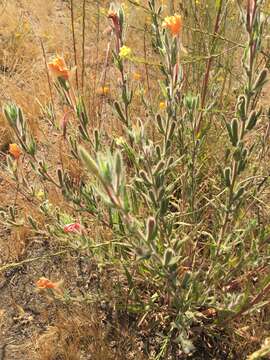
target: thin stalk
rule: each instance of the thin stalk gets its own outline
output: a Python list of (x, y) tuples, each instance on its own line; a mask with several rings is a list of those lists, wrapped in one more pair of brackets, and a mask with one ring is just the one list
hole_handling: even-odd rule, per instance
[[(206, 70), (203, 82), (203, 85), (201, 93), (201, 110), (199, 116), (196, 132), (197, 134), (200, 131), (204, 113), (204, 109), (205, 105), (207, 92), (208, 88), (210, 72), (213, 60), (213, 58), (212, 54), (214, 51), (216, 43), (216, 38), (214, 38), (212, 45), (212, 47), (209, 58), (207, 63)], [(221, 0), (218, 8), (214, 29), (214, 34), (217, 34), (219, 30), (221, 21), (221, 15), (222, 11), (223, 1)]]
[(48, 85), (50, 96), (51, 103), (53, 112), (53, 120), (55, 120), (55, 106), (53, 98), (52, 89), (51, 81), (50, 78), (48, 69), (48, 65), (46, 57), (46, 54), (43, 42), (41, 38), (39, 38), (40, 43), (41, 45), (43, 56), (45, 68), (47, 79)]
[(76, 40), (75, 34), (74, 17), (74, 5), (73, 0), (71, 0), (71, 19), (72, 35), (73, 45), (74, 59), (75, 67), (76, 67), (75, 71), (76, 81), (76, 86), (78, 90), (79, 85), (78, 76), (77, 61), (77, 57)]
[[(111, 45), (111, 38), (107, 46), (106, 55), (104, 65), (104, 69), (102, 73), (101, 72), (101, 77), (99, 83), (101, 84), (101, 88), (104, 88), (106, 84), (107, 78), (107, 73), (109, 66), (109, 60)], [(102, 115), (103, 111), (103, 106), (105, 102), (105, 97), (102, 97), (102, 100), (100, 105), (99, 114), (100, 114), (98, 124), (98, 129), (100, 130), (102, 125), (103, 117)]]
[(169, 6), (170, 12), (172, 15), (175, 13), (175, 9), (174, 0), (170, 0)]
[[(93, 88), (92, 88), (94, 95), (93, 93), (92, 99), (89, 99), (89, 115), (91, 112), (93, 113), (96, 107), (97, 101), (96, 103), (97, 97), (97, 91), (96, 93), (97, 85), (97, 78), (99, 63), (99, 51), (100, 31), (100, 3), (98, 0), (96, 3), (96, 34), (95, 43), (96, 45), (95, 50), (95, 55), (94, 55), (96, 60), (94, 63), (95, 65), (93, 77)], [(98, 116), (100, 117), (96, 117), (96, 120), (99, 121), (99, 128), (102, 120), (101, 115)], [(97, 109), (96, 114), (97, 114), (101, 114), (102, 109)], [(91, 110), (92, 107), (92, 112)]]
[(146, 29), (147, 29), (145, 25), (144, 30), (144, 61), (145, 69), (147, 84), (148, 91), (150, 98), (151, 100), (152, 98), (150, 88), (149, 73), (147, 59), (147, 52), (146, 35)]
[(85, 68), (85, 29), (86, 11), (86, 0), (83, 0), (83, 11), (82, 28), (82, 72), (81, 77), (82, 87), (82, 91), (84, 90), (84, 86)]

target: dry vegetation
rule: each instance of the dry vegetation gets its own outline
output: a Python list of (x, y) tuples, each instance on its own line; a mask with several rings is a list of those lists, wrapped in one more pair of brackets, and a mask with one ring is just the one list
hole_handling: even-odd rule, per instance
[[(0, 360), (173, 359), (267, 359), (270, 353), (269, 265), (270, 261), (269, 158), (270, 107), (269, 84), (259, 77), (269, 77), (270, 59), (270, 7), (268, 1), (254, 0), (181, 0), (125, 0), (109, 20), (110, 1), (105, 0), (0, 0), (0, 105), (5, 110), (0, 115)], [(56, 54), (64, 58), (70, 73), (67, 81), (53, 77), (48, 65)], [(176, 37), (160, 25), (167, 14), (181, 13), (184, 27)], [(17, 120), (12, 124), (12, 103), (22, 109), (25, 123)], [(113, 16), (120, 21), (123, 10), (125, 14), (122, 38), (118, 38)], [(249, 4), (251, 17), (257, 15), (250, 29), (244, 29)], [(116, 41), (132, 50), (132, 54), (119, 55)], [(20, 154), (16, 159), (9, 146), (19, 144)], [(237, 174), (237, 168), (243, 159), (247, 167)], [(238, 127), (237, 142), (226, 125), (232, 130)], [(51, 288), (40, 289), (44, 277)], [(241, 108), (241, 94), (245, 95), (245, 109)], [(254, 125), (248, 125), (253, 114), (256, 118)], [(126, 100), (132, 88), (132, 101)], [(88, 123), (81, 120), (87, 112)], [(66, 226), (77, 223), (78, 229)], [(241, 63), (246, 49), (247, 58)], [(257, 48), (252, 47), (259, 37)], [(33, 142), (37, 148), (31, 152)]]

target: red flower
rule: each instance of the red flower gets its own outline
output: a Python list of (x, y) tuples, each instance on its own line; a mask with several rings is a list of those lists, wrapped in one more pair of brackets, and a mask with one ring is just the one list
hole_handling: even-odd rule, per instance
[(65, 233), (81, 233), (82, 229), (82, 227), (80, 223), (73, 223), (65, 225), (63, 229)]

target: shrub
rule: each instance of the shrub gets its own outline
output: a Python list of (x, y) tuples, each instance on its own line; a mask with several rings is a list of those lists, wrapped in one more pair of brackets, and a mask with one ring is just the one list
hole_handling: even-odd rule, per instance
[[(67, 108), (60, 128), (52, 116), (51, 121), (53, 129), (63, 136), (71, 161), (84, 167), (83, 174), (74, 182), (63, 163), (56, 170), (40, 153), (39, 145), (35, 139), (19, 106), (9, 103), (4, 106), (4, 114), (13, 131), (23, 155), (16, 158), (8, 155), (7, 164), (15, 182), (36, 199), (37, 193), (36, 185), (30, 185), (31, 177), (37, 175), (46, 190), (48, 182), (72, 207), (72, 211), (50, 205), (44, 191), (40, 204), (40, 210), (46, 218), (47, 226), (41, 229), (37, 220), (29, 216), (28, 221), (37, 235), (42, 232), (94, 257), (99, 264), (112, 264), (125, 278), (112, 277), (113, 295), (104, 293), (97, 299), (113, 297), (118, 309), (129, 314), (135, 313), (139, 324), (147, 323), (156, 335), (160, 334), (155, 359), (166, 358), (171, 354), (189, 354), (196, 351), (196, 337), (204, 331), (207, 335), (227, 330), (232, 322), (265, 306), (270, 289), (269, 277), (266, 273), (269, 262), (269, 227), (261, 221), (256, 209), (263, 201), (263, 190), (267, 186), (268, 176), (263, 174), (262, 163), (267, 153), (266, 144), (269, 134), (257, 130), (259, 124), (270, 120), (270, 111), (260, 106), (260, 97), (269, 72), (262, 66), (261, 55), (265, 18), (262, 13), (262, 0), (247, 1), (246, 8), (239, 7), (246, 38), (242, 60), (243, 83), (237, 89), (233, 106), (229, 104), (220, 109), (215, 91), (210, 86), (212, 68), (226, 8), (222, 1), (215, 1), (216, 16), (211, 54), (206, 60), (206, 70), (196, 87), (187, 87), (183, 55), (183, 18), (179, 15), (164, 18), (162, 8), (153, 0), (149, 0), (147, 10), (151, 17), (151, 40), (160, 76), (159, 85), (162, 105), (157, 109), (157, 103), (145, 95), (143, 87), (139, 89), (141, 106), (144, 110), (144, 117), (137, 117), (134, 104), (135, 81), (129, 70), (129, 64), (138, 61), (133, 51), (126, 43), (126, 19), (122, 6), (111, 5), (108, 16), (115, 41), (112, 53), (115, 72), (119, 74), (119, 97), (109, 100), (113, 113), (122, 125), (122, 137), (110, 140), (111, 134), (100, 128), (93, 129), (87, 110), (85, 98), (72, 83), (73, 70), (69, 69), (62, 58), (56, 57), (49, 65), (59, 97), (61, 106)], [(90, 234), (97, 223), (103, 233), (98, 237), (110, 239), (100, 242)], [(16, 222), (11, 208), (10, 214), (2, 213), (6, 222)], [(25, 170), (31, 166), (31, 175)]]

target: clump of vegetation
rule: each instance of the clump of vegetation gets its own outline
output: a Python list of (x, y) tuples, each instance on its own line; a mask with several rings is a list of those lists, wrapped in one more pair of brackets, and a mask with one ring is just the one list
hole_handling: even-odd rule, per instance
[[(94, 96), (105, 102), (112, 121), (110, 128), (105, 124), (98, 105), (93, 115), (91, 86), (87, 86), (87, 69), (84, 50), (80, 68), (76, 46), (73, 2), (71, 8), (74, 61), (74, 68), (68, 66), (63, 57), (58, 55), (47, 61), (43, 47), (51, 99), (41, 108), (51, 134), (55, 134), (58, 150), (58, 158), (46, 156), (22, 108), (11, 100), (3, 104), (3, 114), (14, 136), (14, 142), (10, 144), (5, 168), (15, 189), (39, 210), (27, 215), (23, 221), (35, 236), (51, 239), (67, 252), (73, 251), (98, 265), (97, 275), (103, 284), (98, 291), (84, 291), (79, 295), (67, 287), (62, 279), (37, 278), (36, 287), (50, 295), (54, 302), (67, 306), (91, 304), (105, 308), (106, 313), (114, 313), (132, 325), (138, 338), (145, 344), (136, 356), (152, 359), (219, 358), (244, 358), (252, 349), (242, 350), (238, 323), (247, 328), (264, 324), (269, 305), (269, 235), (267, 195), (269, 178), (267, 170), (270, 115), (270, 107), (262, 98), (263, 90), (269, 76), (269, 51), (265, 49), (265, 35), (269, 29), (267, 6), (262, 0), (250, 0), (234, 3), (210, 0), (205, 8), (199, 1), (192, 1), (189, 8), (167, 15), (158, 0), (149, 0), (144, 6), (138, 1), (128, 1), (131, 9), (147, 13), (147, 22), (144, 41), (139, 35), (137, 39), (151, 45), (151, 62), (144, 47), (144, 58), (140, 58), (129, 42), (129, 26), (125, 6), (114, 3), (109, 8), (107, 17), (110, 39), (100, 83)], [(11, 205), (1, 209), (2, 222), (9, 228), (22, 226), (19, 209)], [(237, 11), (240, 15), (239, 37), (230, 39), (232, 19)], [(206, 30), (195, 31), (191, 40), (192, 20), (198, 21), (200, 15)], [(237, 64), (237, 81), (233, 81), (231, 71), (235, 65), (230, 54), (233, 50)], [(268, 353), (265, 344), (252, 358)], [(113, 92), (107, 82), (109, 74), (114, 77)], [(84, 37), (86, 3), (82, 2)], [(48, 142), (47, 147), (55, 152), (55, 144)], [(134, 68), (144, 66), (144, 75)], [(196, 47), (201, 38), (208, 38)]]

